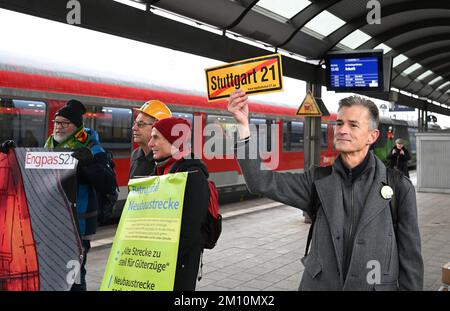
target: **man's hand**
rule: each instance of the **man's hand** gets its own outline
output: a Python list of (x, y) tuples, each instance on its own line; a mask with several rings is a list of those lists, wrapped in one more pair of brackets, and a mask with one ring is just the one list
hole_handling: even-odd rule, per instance
[(16, 147), (15, 142), (12, 140), (6, 140), (1, 144), (0, 151), (2, 153), (7, 154), (10, 148), (12, 148)]
[(403, 155), (405, 154), (403, 150), (400, 150), (400, 154)]
[(86, 147), (82, 147), (82, 148), (72, 150), (74, 151), (71, 156), (75, 158), (79, 161), (80, 165), (88, 165), (94, 162), (94, 157), (90, 149)]
[(249, 110), (247, 101), (248, 97), (242, 90), (236, 88), (230, 95), (228, 102), (228, 111), (231, 112), (236, 121), (238, 126), (238, 130), (240, 139), (243, 139), (250, 136), (249, 119), (248, 120), (249, 114)]

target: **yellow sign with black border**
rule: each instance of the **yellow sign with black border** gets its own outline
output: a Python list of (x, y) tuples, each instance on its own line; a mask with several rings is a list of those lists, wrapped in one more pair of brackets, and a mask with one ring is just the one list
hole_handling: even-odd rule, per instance
[(296, 115), (303, 116), (311, 116), (309, 117), (316, 116), (322, 116), (323, 114), (318, 104), (315, 99), (312, 95), (310, 91), (308, 91), (302, 103), (297, 111)]
[(280, 91), (283, 89), (281, 56), (279, 53), (265, 56), (253, 58), (235, 62), (220, 66), (205, 69), (207, 84), (208, 101), (213, 101), (226, 98), (236, 89), (241, 89), (249, 95)]

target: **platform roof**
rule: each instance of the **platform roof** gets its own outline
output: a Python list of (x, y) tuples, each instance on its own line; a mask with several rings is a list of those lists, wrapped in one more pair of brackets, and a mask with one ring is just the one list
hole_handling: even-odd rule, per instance
[[(284, 75), (309, 82), (325, 84), (324, 73), (320, 63), (326, 53), (333, 50), (345, 50), (383, 48), (386, 56), (392, 56), (394, 65), (391, 85), (397, 94), (377, 93), (370, 96), (391, 101), (395, 96), (400, 104), (450, 116), (450, 1), (434, 0), (295, 0), (118, 0), (80, 0), (76, 1), (60, 0), (0, 0), (0, 7), (61, 22), (67, 23), (68, 2), (80, 2), (81, 22), (79, 26), (228, 62), (266, 54), (276, 51), (283, 53)], [(374, 10), (379, 4), (381, 15), (378, 23), (369, 24), (368, 19), (376, 22), (377, 15)]]

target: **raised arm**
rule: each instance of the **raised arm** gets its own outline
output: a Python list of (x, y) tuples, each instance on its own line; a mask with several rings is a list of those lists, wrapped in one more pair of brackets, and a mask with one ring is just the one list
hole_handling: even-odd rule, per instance
[[(228, 103), (228, 110), (231, 112), (237, 123), (240, 141), (238, 143), (235, 151), (240, 166), (243, 173), (246, 184), (250, 192), (261, 194), (269, 198), (291, 206), (296, 207), (308, 212), (311, 198), (313, 178), (312, 171), (308, 171), (304, 174), (294, 173), (281, 173), (268, 170), (261, 166), (261, 160), (256, 148), (250, 148), (251, 145), (257, 141), (257, 137), (250, 137), (249, 112), (247, 97), (243, 91), (239, 90), (235, 90), (230, 96)], [(256, 154), (248, 154), (254, 149)]]

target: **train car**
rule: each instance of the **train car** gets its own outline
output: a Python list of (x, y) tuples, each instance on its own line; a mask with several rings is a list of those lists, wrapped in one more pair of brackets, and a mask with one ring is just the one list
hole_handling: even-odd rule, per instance
[[(211, 174), (211, 178), (217, 185), (221, 202), (243, 199), (247, 195), (243, 178), (229, 145), (219, 148), (226, 141), (219, 137), (202, 133), (206, 126), (213, 124), (220, 127), (226, 137), (234, 137), (236, 129), (234, 120), (227, 111), (225, 101), (207, 102), (205, 96), (189, 94), (163, 85), (155, 85), (151, 87), (133, 86), (128, 83), (112, 83), (104, 79), (71, 75), (67, 78), (59, 72), (42, 71), (33, 67), (13, 67), (8, 64), (0, 64), (0, 141), (14, 139), (19, 147), (32, 147), (43, 146), (46, 139), (53, 131), (53, 117), (56, 111), (72, 98), (77, 98), (85, 104), (88, 111), (84, 117), (85, 127), (96, 129), (99, 134), (102, 146), (113, 152), (120, 192), (118, 210), (122, 207), (127, 195), (127, 185), (131, 151), (134, 147), (132, 139), (132, 123), (135, 115), (133, 109), (150, 99), (158, 99), (166, 103), (176, 116), (186, 118), (193, 126), (193, 150), (202, 157)], [(296, 116), (296, 108), (281, 102), (270, 104), (250, 101), (251, 121), (257, 131), (259, 144), (264, 144), (265, 150), (272, 152), (279, 152), (279, 162), (275, 170), (282, 171), (303, 171), (303, 118)], [(336, 152), (332, 146), (332, 133), (335, 115), (322, 119), (321, 140), (321, 165), (329, 165), (335, 160)], [(214, 149), (202, 148), (206, 145), (215, 145)], [(274, 132), (276, 126), (280, 131)]]

